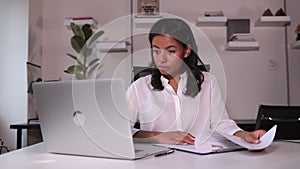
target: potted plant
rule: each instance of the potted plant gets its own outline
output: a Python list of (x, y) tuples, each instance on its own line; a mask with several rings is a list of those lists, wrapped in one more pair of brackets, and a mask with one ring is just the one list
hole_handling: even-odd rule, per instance
[(69, 53), (66, 55), (75, 60), (75, 64), (68, 67), (64, 72), (70, 74), (74, 75), (74, 78), (79, 80), (82, 79), (86, 79), (90, 77), (100, 66), (100, 62), (99, 64), (100, 59), (93, 55), (93, 47), (92, 49), (93, 43), (105, 32), (101, 30), (95, 33), (93, 31), (91, 27), (91, 25), (87, 24), (80, 26), (74, 23), (71, 23), (70, 26), (72, 31), (74, 35), (71, 37), (70, 42), (73, 49), (77, 52), (77, 56)]

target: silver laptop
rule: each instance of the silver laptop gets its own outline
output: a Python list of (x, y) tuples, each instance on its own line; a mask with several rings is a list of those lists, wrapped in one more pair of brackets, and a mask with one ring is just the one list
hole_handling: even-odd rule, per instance
[(150, 144), (134, 143), (131, 132), (130, 125), (128, 118), (128, 106), (125, 94), (125, 88), (121, 79), (94, 79), (92, 80), (77, 80), (69, 81), (41, 82), (33, 84), (34, 96), (36, 101), (41, 127), (42, 134), (44, 142), (48, 151), (54, 153), (100, 157), (124, 159), (137, 159), (152, 155), (164, 153), (170, 149), (156, 146)]

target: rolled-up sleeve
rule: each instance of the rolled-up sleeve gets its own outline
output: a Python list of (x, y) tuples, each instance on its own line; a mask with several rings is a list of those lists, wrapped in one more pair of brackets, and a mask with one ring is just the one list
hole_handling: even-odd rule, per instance
[(229, 118), (224, 101), (222, 97), (222, 94), (216, 79), (211, 73), (209, 77), (211, 82), (210, 86), (211, 94), (210, 99), (212, 100), (210, 101), (211, 105), (211, 125), (212, 129), (218, 132), (224, 132), (228, 134), (232, 135), (236, 132), (240, 130), (241, 130), (233, 120)]

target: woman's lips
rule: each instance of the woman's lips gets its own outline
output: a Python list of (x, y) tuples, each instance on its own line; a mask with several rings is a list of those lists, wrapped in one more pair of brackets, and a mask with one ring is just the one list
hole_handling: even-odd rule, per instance
[(169, 69), (169, 67), (163, 66), (159, 66), (158, 69), (162, 71), (168, 71)]

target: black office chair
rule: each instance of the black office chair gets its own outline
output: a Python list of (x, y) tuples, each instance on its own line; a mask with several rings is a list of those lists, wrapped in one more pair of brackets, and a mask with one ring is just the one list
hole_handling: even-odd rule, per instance
[(275, 139), (279, 140), (280, 139), (300, 139), (300, 106), (288, 106), (266, 105), (260, 105), (257, 117), (255, 129), (261, 129), (268, 130), (275, 125), (277, 125), (277, 129), (275, 137)]
[(0, 141), (0, 154), (4, 153), (3, 152), (4, 149), (6, 151), (4, 152), (9, 152), (9, 151), (8, 147), (4, 145), (4, 142), (1, 138)]

